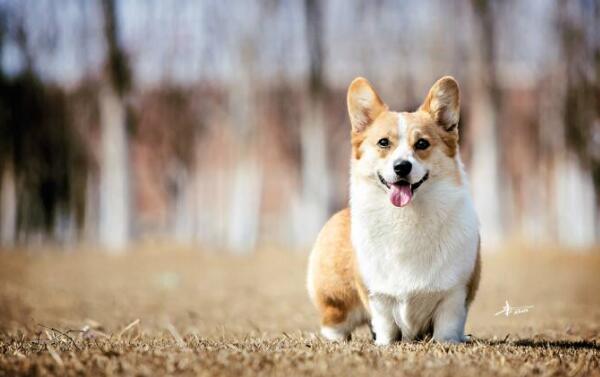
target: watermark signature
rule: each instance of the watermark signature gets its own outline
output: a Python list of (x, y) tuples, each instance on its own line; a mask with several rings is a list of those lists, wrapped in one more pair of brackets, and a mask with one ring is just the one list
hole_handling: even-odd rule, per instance
[(510, 315), (517, 315), (526, 313), (534, 307), (533, 305), (525, 306), (520, 306), (516, 307), (509, 304), (508, 300), (506, 300), (503, 309), (494, 314), (496, 315), (495, 316), (501, 315), (505, 315), (507, 317)]

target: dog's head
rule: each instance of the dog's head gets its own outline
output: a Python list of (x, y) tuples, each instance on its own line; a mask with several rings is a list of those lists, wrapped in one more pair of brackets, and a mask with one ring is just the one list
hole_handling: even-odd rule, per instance
[(455, 179), (460, 184), (460, 176), (457, 156), (458, 150), (458, 128), (460, 100), (459, 87), (454, 78), (447, 76), (440, 79), (433, 85), (421, 106), (414, 112), (391, 112), (365, 78), (356, 78), (348, 88), (347, 102), (352, 128), (352, 168), (353, 180), (359, 180), (361, 184), (378, 185), (388, 196), (393, 206), (402, 207), (408, 205), (419, 188), (444, 178)]

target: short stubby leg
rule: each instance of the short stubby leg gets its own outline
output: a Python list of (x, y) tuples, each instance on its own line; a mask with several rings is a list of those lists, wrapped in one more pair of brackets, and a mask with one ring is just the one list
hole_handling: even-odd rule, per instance
[(393, 299), (376, 295), (371, 297), (370, 296), (371, 320), (372, 329), (375, 334), (375, 344), (380, 345), (388, 345), (397, 340), (400, 335), (400, 330), (395, 322), (393, 314), (394, 304)]
[(466, 300), (466, 289), (462, 287), (449, 292), (442, 300), (438, 306), (434, 315), (434, 324), (433, 339), (440, 342), (457, 343), (465, 341), (464, 330), (467, 315)]

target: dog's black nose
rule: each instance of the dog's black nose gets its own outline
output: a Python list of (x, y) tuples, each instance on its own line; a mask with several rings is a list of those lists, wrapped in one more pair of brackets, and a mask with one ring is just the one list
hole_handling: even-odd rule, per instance
[(410, 172), (412, 168), (412, 163), (406, 160), (401, 160), (403, 161), (396, 161), (394, 164), (394, 170), (396, 174), (402, 177), (403, 177), (407, 176)]

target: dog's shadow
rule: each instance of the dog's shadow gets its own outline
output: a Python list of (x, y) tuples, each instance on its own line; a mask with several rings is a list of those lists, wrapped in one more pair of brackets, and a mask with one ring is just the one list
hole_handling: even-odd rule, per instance
[(490, 346), (500, 346), (504, 345), (509, 346), (549, 349), (560, 349), (591, 350), (600, 351), (600, 343), (595, 341), (581, 340), (574, 341), (562, 340), (524, 339), (508, 340), (510, 339), (498, 340), (492, 340), (476, 338), (469, 341), (465, 344), (482, 344)]
[[(551, 349), (574, 350), (587, 350), (600, 351), (600, 341), (592, 340), (557, 340), (524, 338), (520, 339), (511, 339), (509, 335), (502, 339), (497, 339), (481, 338), (468, 334), (467, 339), (463, 344), (467, 346), (483, 345), (493, 347), (507, 346), (528, 348), (537, 349)], [(415, 340), (416, 343), (427, 343), (432, 341), (431, 334), (421, 339)], [(370, 330), (370, 337), (364, 336), (363, 341), (372, 342), (375, 338), (375, 334)], [(396, 341), (401, 342), (401, 337)]]

